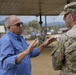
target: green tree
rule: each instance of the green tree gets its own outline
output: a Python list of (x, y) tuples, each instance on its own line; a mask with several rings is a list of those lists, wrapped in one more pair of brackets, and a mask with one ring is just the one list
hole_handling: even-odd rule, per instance
[(28, 23), (28, 27), (32, 27), (36, 29), (39, 29), (40, 27), (39, 23), (37, 22), (39, 21), (33, 20)]

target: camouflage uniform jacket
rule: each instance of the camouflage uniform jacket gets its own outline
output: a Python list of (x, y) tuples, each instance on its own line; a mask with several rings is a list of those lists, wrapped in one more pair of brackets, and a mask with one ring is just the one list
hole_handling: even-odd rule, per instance
[(60, 75), (76, 75), (76, 25), (74, 25), (71, 30), (70, 29), (67, 33), (60, 35), (61, 36), (57, 38), (57, 42), (54, 49), (52, 51), (52, 55), (51, 53), (52, 57), (52, 60), (54, 69), (57, 70), (61, 70), (60, 73)]

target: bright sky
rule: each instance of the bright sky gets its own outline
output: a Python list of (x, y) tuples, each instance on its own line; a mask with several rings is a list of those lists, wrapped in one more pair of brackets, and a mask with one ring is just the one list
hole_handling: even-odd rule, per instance
[[(65, 22), (63, 20), (63, 16), (46, 16), (47, 21), (46, 19), (47, 24), (48, 23), (57, 22)], [(38, 23), (40, 21), (40, 17), (38, 16), (39, 17), (33, 16), (18, 16), (21, 20), (22, 22), (27, 23), (30, 21), (34, 20), (38, 20)], [(7, 16), (0, 16), (0, 21), (5, 19)], [(42, 16), (42, 20), (44, 24), (45, 22), (45, 16)]]

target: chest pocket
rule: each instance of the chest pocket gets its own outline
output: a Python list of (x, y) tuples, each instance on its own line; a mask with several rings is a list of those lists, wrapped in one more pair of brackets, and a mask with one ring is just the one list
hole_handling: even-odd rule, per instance
[(66, 58), (68, 58), (72, 61), (74, 58), (76, 61), (76, 41), (74, 40), (69, 43), (68, 44), (67, 46), (66, 44), (65, 54)]
[(75, 51), (76, 49), (76, 38), (70, 38), (65, 44), (65, 53), (66, 55), (70, 53)]
[(15, 47), (15, 54), (21, 53), (23, 50), (23, 48), (21, 47)]
[(66, 62), (65, 64), (67, 65), (68, 69), (72, 70), (74, 72), (75, 71), (76, 73), (76, 41), (74, 42), (70, 45), (70, 46), (66, 48), (65, 55), (66, 60), (65, 58)]

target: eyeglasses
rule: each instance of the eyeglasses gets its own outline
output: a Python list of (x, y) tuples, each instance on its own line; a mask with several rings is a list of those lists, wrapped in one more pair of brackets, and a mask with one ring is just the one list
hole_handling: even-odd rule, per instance
[(15, 26), (19, 27), (23, 26), (23, 22), (19, 22), (21, 23), (16, 23), (15, 25), (11, 25), (11, 26)]

